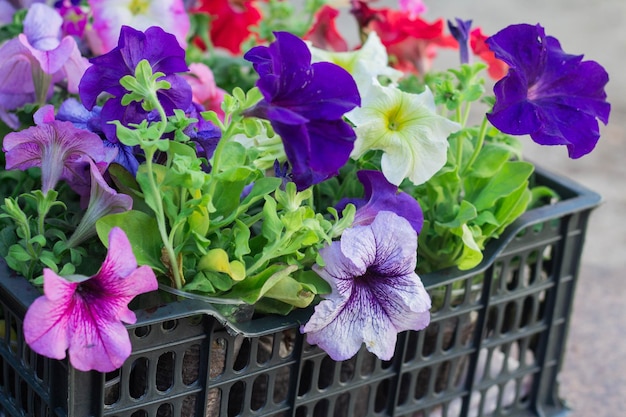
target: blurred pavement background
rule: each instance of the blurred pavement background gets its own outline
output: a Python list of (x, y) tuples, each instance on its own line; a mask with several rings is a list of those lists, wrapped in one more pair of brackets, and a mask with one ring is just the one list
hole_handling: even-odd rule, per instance
[[(437, 18), (452, 19), (456, 17), (473, 20), (473, 27), (481, 26), (485, 34), (493, 34), (510, 24), (517, 23), (542, 24), (546, 33), (559, 39), (564, 50), (571, 54), (584, 54), (585, 58), (597, 61), (607, 69), (610, 77), (607, 92), (612, 111), (608, 126), (602, 128), (602, 136), (595, 150), (581, 159), (569, 160), (565, 147), (541, 147), (528, 140), (525, 145), (526, 157), (539, 165), (572, 178), (603, 196), (603, 204), (593, 212), (590, 222), (576, 296), (563, 370), (560, 376), (560, 394), (573, 411), (568, 417), (626, 417), (626, 311), (623, 307), (626, 297), (626, 221), (622, 218), (626, 213), (626, 71), (626, 0), (423, 0), (428, 9), (424, 17), (430, 21)], [(351, 20), (347, 19), (339, 24), (343, 34), (355, 35)], [(397, 7), (397, 0), (380, 0), (373, 7)], [(442, 55), (437, 66), (457, 57), (456, 52), (452, 58)]]

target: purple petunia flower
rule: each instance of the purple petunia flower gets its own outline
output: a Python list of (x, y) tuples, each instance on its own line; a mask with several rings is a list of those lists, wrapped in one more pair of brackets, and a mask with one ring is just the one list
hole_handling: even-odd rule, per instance
[(397, 186), (389, 183), (382, 172), (374, 170), (362, 170), (356, 173), (359, 180), (363, 185), (365, 193), (363, 200), (355, 202), (357, 209), (354, 220), (353, 225), (368, 225), (372, 223), (380, 211), (390, 211), (402, 217), (408, 221), (413, 229), (418, 235), (420, 233), (424, 219), (422, 210), (417, 200), (405, 192), (399, 191)]
[(154, 272), (147, 266), (138, 267), (129, 240), (120, 228), (113, 228), (109, 235), (109, 251), (98, 273), (92, 277), (74, 276), (69, 280), (59, 276), (49, 269), (44, 269), (44, 294), (31, 304), (24, 319), (24, 337), (31, 349), (42, 355), (57, 359), (65, 358), (67, 348), (72, 366), (81, 371), (96, 370), (100, 372), (109, 372), (119, 368), (131, 353), (131, 345), (128, 332), (122, 322), (131, 324), (136, 322), (135, 313), (126, 306), (136, 295), (157, 289), (158, 285)]
[(175, 37), (159, 27), (149, 27), (145, 33), (123, 25), (119, 39), (118, 46), (109, 52), (90, 60), (93, 65), (86, 71), (79, 85), (80, 99), (89, 111), (93, 108), (99, 95), (104, 92), (109, 93), (112, 97), (107, 100), (101, 111), (102, 129), (109, 140), (116, 141), (116, 127), (108, 122), (118, 119), (125, 127), (132, 123), (138, 123), (147, 118), (149, 112), (144, 110), (141, 103), (133, 102), (126, 106), (122, 106), (122, 98), (128, 92), (120, 83), (120, 79), (128, 74), (134, 76), (137, 65), (144, 59), (150, 63), (153, 73), (162, 72), (166, 76), (159, 78), (172, 84), (170, 89), (158, 91), (157, 95), (167, 115), (172, 115), (175, 109), (186, 110), (191, 103), (191, 88), (185, 79), (176, 74), (188, 71), (185, 59), (185, 52), (179, 45)]
[(461, 64), (465, 64), (469, 63), (469, 47), (468, 43), (470, 35), (470, 29), (472, 24), (472, 20), (463, 20), (455, 17), (456, 25), (451, 21), (449, 19), (447, 22), (450, 32), (455, 39), (459, 43), (460, 60)]
[(391, 212), (381, 211), (370, 225), (345, 229), (339, 242), (335, 242), (319, 251), (326, 266), (316, 267), (315, 271), (331, 285), (332, 293), (316, 306), (314, 314), (300, 330), (307, 335), (307, 342), (318, 345), (326, 351), (333, 360), (346, 360), (353, 356), (364, 342), (368, 350), (386, 361), (393, 356), (398, 332), (409, 330), (421, 330), (430, 323), (429, 310), (431, 306), (430, 298), (421, 281), (414, 271), (416, 266), (417, 235), (407, 220)]
[(31, 167), (40, 167), (42, 171), (42, 191), (45, 193), (54, 188), (59, 180), (66, 180), (76, 190), (73, 183), (80, 184), (84, 182), (84, 168), (92, 161), (98, 163), (107, 161), (108, 155), (99, 136), (91, 132), (74, 127), (72, 123), (54, 120), (54, 112), (52, 105), (47, 105), (38, 110), (34, 116), (36, 126), (17, 132), (7, 134), (3, 142), (3, 149), (6, 153), (6, 170), (19, 169), (24, 170)]
[(336, 175), (349, 158), (356, 136), (352, 128), (343, 119), (344, 114), (360, 104), (360, 97), (356, 84), (350, 74), (339, 66), (327, 62), (311, 63), (311, 54), (305, 43), (296, 36), (286, 32), (276, 32), (276, 41), (268, 46), (256, 46), (245, 54), (244, 58), (252, 63), (260, 78), (257, 85), (264, 97), (247, 115), (268, 119), (277, 133), (281, 136), (287, 157), (292, 168), (292, 177), (298, 189), (302, 190)]
[(69, 247), (77, 247), (83, 242), (96, 234), (96, 222), (106, 215), (124, 212), (130, 210), (133, 204), (133, 199), (127, 194), (119, 193), (108, 185), (95, 163), (90, 162), (89, 167), (91, 180), (90, 185), (90, 192), (88, 205), (80, 222), (67, 242)]
[(529, 134), (534, 141), (543, 145), (566, 145), (570, 158), (578, 158), (593, 150), (599, 138), (598, 120), (608, 124), (610, 109), (604, 88), (608, 80), (608, 73), (596, 61), (583, 61), (583, 55), (571, 55), (564, 52), (556, 38), (545, 35), (544, 27), (521, 24), (509, 26), (488, 39), (487, 44), (497, 57), (509, 65), (509, 73), (495, 85), (496, 103), (487, 117), (494, 126), (505, 133), (516, 135)]

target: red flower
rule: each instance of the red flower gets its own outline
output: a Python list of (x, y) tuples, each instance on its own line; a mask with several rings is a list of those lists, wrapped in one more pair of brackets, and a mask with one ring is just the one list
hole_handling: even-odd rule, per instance
[(481, 28), (476, 28), (470, 32), (470, 46), (474, 54), (478, 56), (488, 64), (488, 73), (493, 79), (498, 80), (502, 78), (506, 74), (508, 67), (506, 63), (496, 58), (494, 53), (490, 50), (485, 41), (489, 38), (483, 34)]
[(354, 1), (352, 11), (363, 30), (373, 30), (377, 33), (392, 59), (392, 65), (396, 68), (406, 72), (423, 73), (428, 70), (433, 59), (436, 55), (437, 49), (442, 47), (451, 48), (459, 46), (452, 36), (444, 34), (444, 23), (443, 19), (430, 23), (418, 17), (411, 18), (407, 12), (385, 8), (377, 9), (369, 8), (364, 1)]
[(335, 22), (336, 19), (339, 14), (339, 11), (327, 5), (325, 5), (317, 12), (314, 24), (306, 34), (303, 39), (311, 41), (314, 47), (335, 52), (343, 52), (348, 51), (348, 44), (337, 29)]
[(224, 48), (235, 54), (241, 53), (241, 45), (251, 34), (250, 27), (256, 25), (261, 19), (261, 13), (254, 5), (254, 0), (201, 0), (199, 6), (192, 11), (196, 13), (200, 12), (209, 14), (212, 17), (210, 35), (214, 46)]

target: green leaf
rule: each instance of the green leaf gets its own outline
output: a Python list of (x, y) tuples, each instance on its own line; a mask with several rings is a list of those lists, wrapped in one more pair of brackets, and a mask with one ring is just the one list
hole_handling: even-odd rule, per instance
[(448, 222), (443, 223), (438, 221), (437, 224), (448, 228), (457, 228), (465, 225), (477, 217), (477, 210), (472, 204), (465, 200), (463, 200), (460, 205), (457, 213), (454, 219)]
[(265, 198), (265, 203), (263, 209), (263, 216), (262, 235), (266, 238), (268, 242), (275, 242), (280, 238), (284, 226), (277, 214), (277, 205), (275, 200), (271, 196), (267, 195)]
[(282, 182), (281, 178), (271, 177), (263, 177), (256, 180), (253, 185), (250, 191), (241, 203), (242, 206), (247, 206), (259, 200), (265, 196), (270, 194), (275, 191), (279, 187)]
[(307, 286), (297, 281), (289, 276), (287, 276), (277, 282), (266, 291), (264, 295), (265, 297), (274, 299), (299, 308), (303, 308), (308, 306), (313, 301), (315, 294), (313, 290)]
[(32, 260), (32, 258), (21, 245), (17, 244), (13, 244), (9, 249), (8, 256), (12, 262), (28, 262)]
[(187, 291), (192, 291), (204, 294), (205, 295), (213, 295), (219, 292), (229, 291), (232, 287), (234, 282), (228, 275), (213, 271), (201, 271), (195, 275), (191, 282), (186, 283), (183, 289)]
[(142, 212), (132, 210), (123, 213), (108, 215), (97, 221), (96, 226), (97, 233), (100, 239), (107, 248), (108, 246), (108, 237), (109, 233), (113, 227), (120, 227), (126, 234), (131, 244), (135, 256), (139, 265), (147, 265), (159, 272), (163, 272), (166, 270), (160, 260), (161, 254), (162, 241), (158, 229), (157, 223), (154, 217)]
[(494, 176), (483, 181), (470, 182), (470, 187), (468, 187), (468, 195), (466, 199), (474, 204), (474, 205), (479, 212), (495, 205), (498, 200), (514, 192), (521, 186), (525, 184), (532, 173), (534, 168), (531, 163), (520, 161), (513, 161), (505, 164)]
[(485, 144), (478, 157), (472, 166), (470, 171), (472, 176), (483, 178), (488, 178), (494, 176), (511, 157), (511, 152), (506, 148), (499, 146), (494, 146), (489, 144)]
[(292, 274), (295, 279), (300, 282), (308, 286), (313, 289), (316, 294), (329, 294), (333, 291), (331, 285), (318, 274), (311, 270), (298, 270)]
[(251, 253), (249, 245), (250, 236), (251, 234), (249, 229), (241, 220), (236, 220), (233, 226), (233, 232), (235, 240), (235, 247), (234, 254), (236, 258), (243, 262), (243, 256)]
[(291, 279), (290, 274), (294, 272), (299, 268), (295, 265), (272, 265), (260, 273), (248, 277), (235, 285), (228, 296), (239, 299), (249, 304), (254, 304), (260, 299), (274, 286), (287, 277)]
[(467, 225), (462, 225), (462, 240), (464, 244), (461, 257), (458, 262), (458, 268), (461, 270), (467, 270), (472, 268), (479, 264), (483, 257), (481, 249), (478, 245), (471, 230)]

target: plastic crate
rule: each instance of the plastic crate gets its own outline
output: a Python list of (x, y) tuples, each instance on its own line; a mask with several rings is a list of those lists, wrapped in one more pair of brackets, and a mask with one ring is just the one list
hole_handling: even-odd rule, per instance
[(470, 271), (447, 270), (421, 277), (437, 301), (429, 328), (420, 332), (404, 332), (399, 335), (394, 358), (382, 362), (363, 349), (351, 361), (334, 362), (319, 348), (308, 345), (298, 329), (308, 318), (312, 310), (300, 310), (286, 317), (263, 317), (229, 328), (211, 306), (191, 298), (154, 308), (137, 310), (138, 323), (128, 327), (134, 352), (119, 371), (107, 374), (75, 371), (66, 361), (49, 360), (32, 352), (22, 339), (22, 319), (28, 305), (40, 294), (22, 278), (11, 275), (4, 264), (0, 271), (0, 304), (3, 336), (0, 342), (0, 413), (9, 416), (115, 416), (119, 417), (216, 416), (413, 416), (417, 417), (560, 416), (567, 414), (567, 407), (560, 401), (557, 378), (561, 366), (588, 217), (601, 200), (598, 195), (566, 179), (540, 172), (537, 181), (556, 189), (563, 201), (527, 212), (498, 239), (488, 246), (482, 264)]

